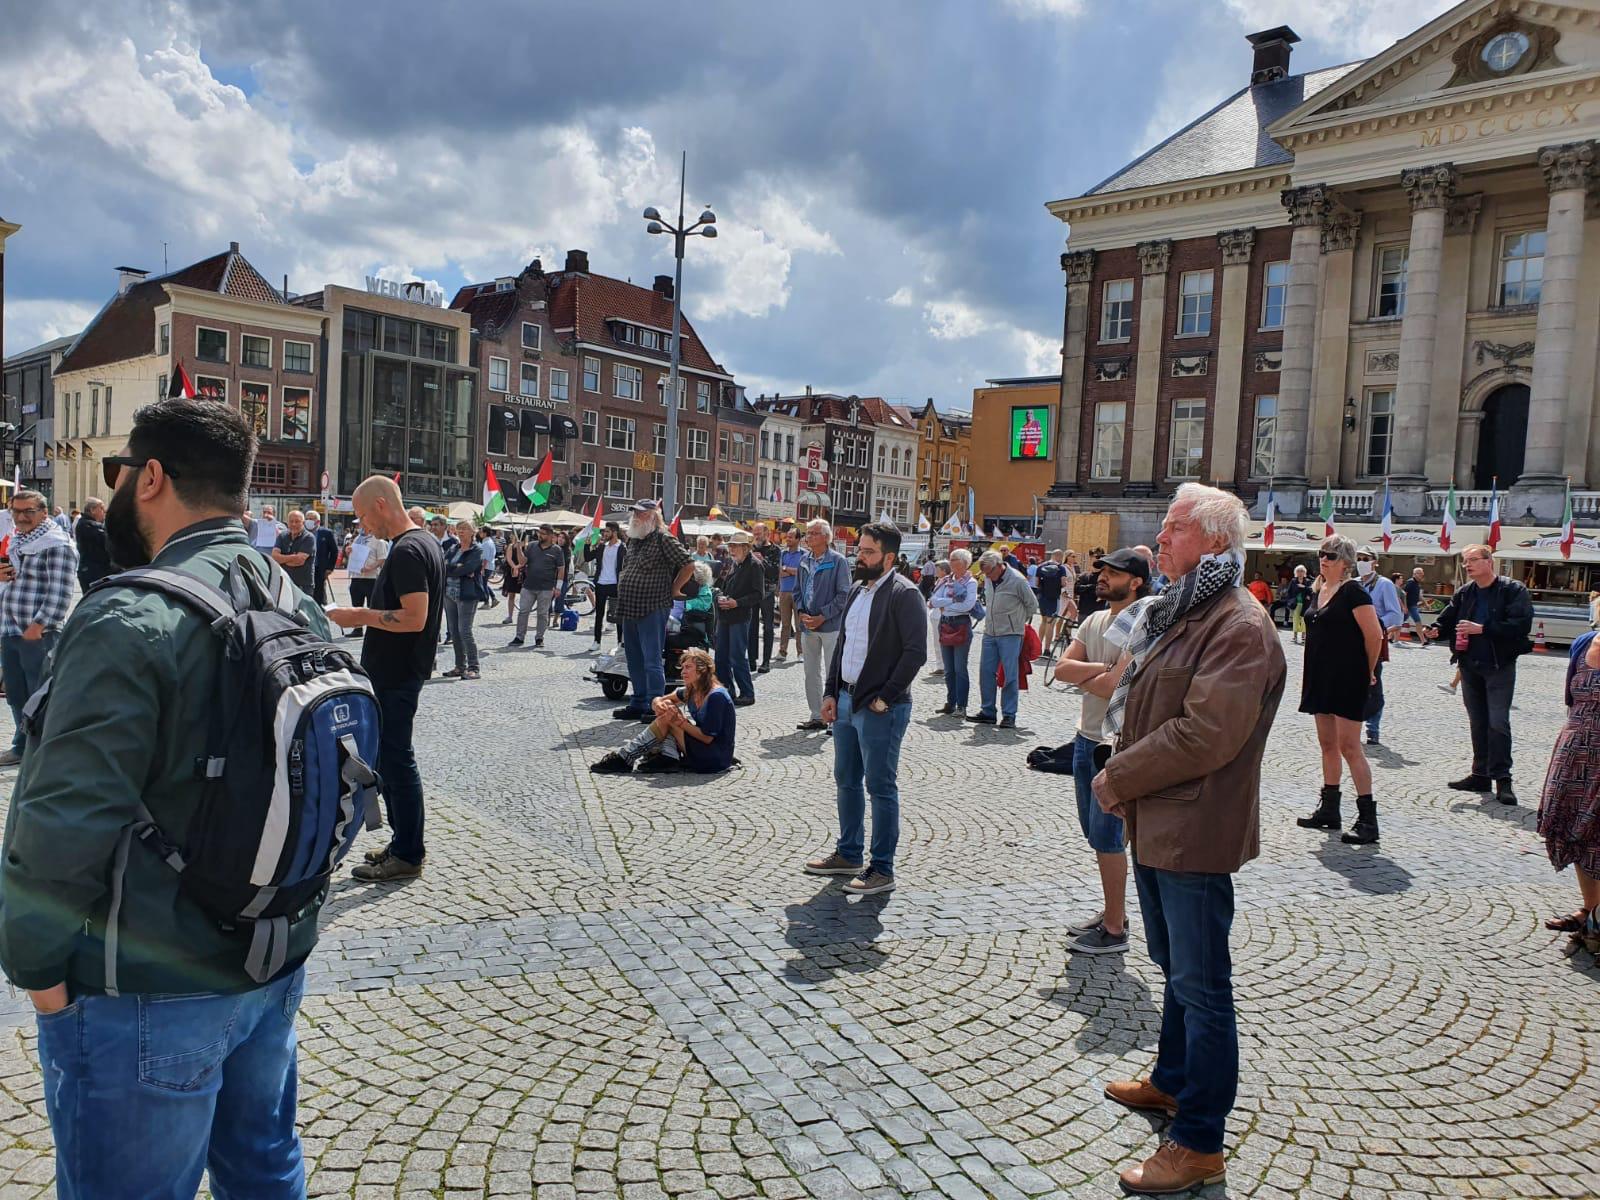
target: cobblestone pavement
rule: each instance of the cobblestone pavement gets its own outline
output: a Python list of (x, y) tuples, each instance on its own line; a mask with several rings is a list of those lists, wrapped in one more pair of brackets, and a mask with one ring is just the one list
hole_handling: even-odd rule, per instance
[[(589, 637), (551, 633), (551, 648), (490, 653), (482, 682), (430, 684), (419, 716), (432, 848), (425, 877), (405, 887), (336, 886), (302, 1014), (301, 1105), (313, 1196), (624, 1198), (1053, 1197), (1116, 1194), (1115, 1169), (1155, 1149), (1160, 1125), (1102, 1099), (1104, 1081), (1145, 1072), (1154, 1056), (1160, 984), (1137, 931), (1127, 957), (1069, 958), (1064, 927), (1098, 906), (1093, 861), (1078, 831), (1069, 779), (1026, 771), (1024, 751), (1070, 737), (1078, 701), (1058, 691), (1028, 693), (1015, 733), (938, 718), (939, 682), (920, 681), (902, 762), (903, 827), (897, 893), (856, 902), (797, 870), (801, 858), (831, 842), (831, 741), (793, 731), (803, 712), (802, 669), (792, 661), (757, 679), (761, 703), (740, 713), (742, 767), (722, 779), (593, 777), (585, 766), (626, 731), (584, 676)], [(1532, 828), (1538, 788), (1561, 718), (1562, 657), (1524, 659), (1515, 722), (1524, 805), (1511, 811), (1442, 788), (1468, 761), (1461, 704), (1435, 690), (1449, 672), (1443, 651), (1401, 649), (1389, 671), (1384, 746), (1374, 752), (1382, 847), (1357, 849), (1293, 826), (1319, 786), (1314, 735), (1292, 685), (1267, 750), (1262, 857), (1240, 874), (1234, 942), (1243, 1060), (1228, 1179), (1211, 1197), (1600, 1196), (1600, 1019), (1593, 960), (1566, 957), (1540, 918), (1575, 906), (1575, 884), (1552, 873)], [(0, 997), (0, 1196), (49, 1195), (52, 1154), (25, 1000)], [(480, 640), (498, 648), (509, 634), (485, 622)]]

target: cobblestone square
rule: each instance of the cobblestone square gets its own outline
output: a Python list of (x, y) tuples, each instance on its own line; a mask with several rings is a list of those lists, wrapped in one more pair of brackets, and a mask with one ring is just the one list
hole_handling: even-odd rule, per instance
[[(1160, 1122), (1124, 1111), (1100, 1095), (1105, 1080), (1145, 1073), (1153, 1059), (1161, 988), (1135, 921), (1128, 955), (1071, 959), (1064, 928), (1098, 906), (1093, 859), (1078, 830), (1070, 779), (1027, 771), (1025, 750), (1069, 738), (1078, 702), (1062, 690), (1026, 692), (1015, 732), (937, 717), (942, 687), (923, 679), (903, 756), (899, 891), (847, 902), (836, 883), (802, 876), (799, 861), (833, 838), (832, 744), (793, 728), (805, 716), (801, 667), (794, 659), (757, 678), (758, 706), (740, 710), (740, 767), (724, 777), (593, 777), (586, 766), (628, 731), (584, 674), (589, 634), (550, 634), (549, 649), (500, 650), (510, 635), (484, 614), (484, 680), (430, 683), (416, 724), (430, 816), (426, 875), (403, 888), (338, 883), (310, 969), (301, 1022), (301, 1111), (313, 1196), (574, 1198), (1019, 1197), (1116, 1195), (1115, 1170), (1154, 1149)], [(1562, 715), (1562, 653), (1523, 659), (1514, 721), (1521, 807), (1508, 810), (1443, 788), (1468, 762), (1461, 703), (1435, 690), (1450, 671), (1443, 651), (1399, 648), (1388, 671), (1383, 747), (1373, 750), (1382, 845), (1352, 848), (1292, 823), (1313, 805), (1319, 779), (1312, 721), (1297, 714), (1299, 649), (1286, 644), (1292, 679), (1266, 755), (1262, 857), (1238, 875), (1234, 947), (1242, 1058), (1240, 1098), (1229, 1127), (1229, 1180), (1210, 1197), (1600, 1196), (1600, 1027), (1593, 960), (1566, 957), (1541, 918), (1574, 907), (1575, 884), (1553, 874), (1532, 829), (1540, 782)], [(26, 1000), (13, 994), (0, 1005), (0, 1196), (51, 1196), (51, 1147)]]

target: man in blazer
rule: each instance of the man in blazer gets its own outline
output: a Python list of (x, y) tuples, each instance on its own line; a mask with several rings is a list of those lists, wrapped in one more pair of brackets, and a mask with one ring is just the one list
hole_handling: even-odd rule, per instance
[[(833, 854), (806, 862), (804, 870), (812, 875), (849, 875), (846, 892), (864, 897), (894, 889), (894, 857), (899, 836), (898, 760), (911, 709), (909, 689), (926, 660), (927, 611), (918, 587), (895, 570), (902, 535), (891, 524), (869, 523), (861, 529), (854, 573), (855, 585), (848, 596), (829, 667), (821, 714), (834, 729), (835, 777), (840, 834)], [(866, 793), (872, 798), (873, 826), (870, 862), (863, 862)]]

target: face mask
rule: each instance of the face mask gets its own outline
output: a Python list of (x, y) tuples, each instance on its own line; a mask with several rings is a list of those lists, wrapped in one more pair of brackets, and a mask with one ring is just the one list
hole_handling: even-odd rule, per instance
[(152, 556), (139, 528), (137, 506), (134, 494), (140, 472), (133, 471), (114, 493), (106, 508), (105, 524), (109, 553), (114, 564), (123, 569), (131, 569), (149, 565)]
[(1375, 569), (1375, 564), (1369, 560), (1358, 560), (1357, 565), (1357, 575), (1364, 579), (1371, 575)]

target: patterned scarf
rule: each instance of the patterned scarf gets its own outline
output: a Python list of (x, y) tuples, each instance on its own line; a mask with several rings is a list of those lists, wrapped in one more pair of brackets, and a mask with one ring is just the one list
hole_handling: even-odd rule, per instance
[(1171, 583), (1161, 595), (1140, 603), (1125, 647), (1132, 660), (1122, 676), (1110, 701), (1103, 723), (1108, 741), (1115, 742), (1122, 728), (1124, 711), (1132, 684), (1154, 648), (1180, 618), (1223, 591), (1236, 586), (1242, 571), (1242, 561), (1229, 555), (1206, 555), (1193, 570)]

